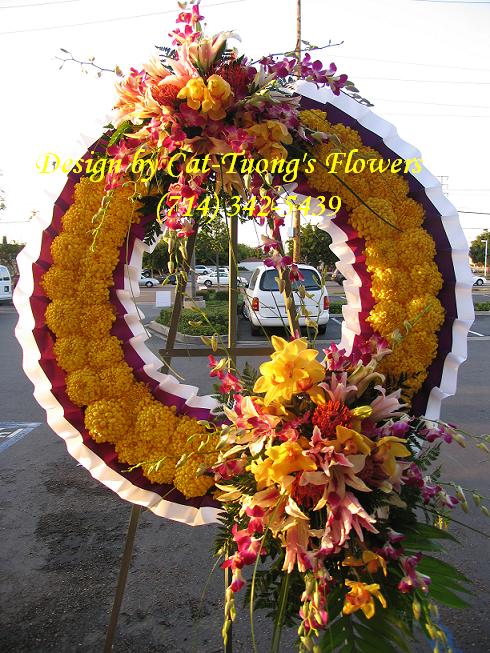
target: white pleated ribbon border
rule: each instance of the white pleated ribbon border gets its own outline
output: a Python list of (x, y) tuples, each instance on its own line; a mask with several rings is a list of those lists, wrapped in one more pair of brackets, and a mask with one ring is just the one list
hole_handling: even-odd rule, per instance
[[(457, 210), (443, 193), (441, 182), (423, 166), (420, 173), (409, 173), (424, 187), (427, 197), (441, 216), (441, 221), (452, 250), (451, 254), (455, 277), (455, 296), (457, 317), (452, 324), (452, 346), (444, 361), (440, 385), (432, 388), (429, 395), (425, 415), (430, 421), (439, 419), (443, 399), (456, 393), (458, 368), (467, 358), (467, 335), (475, 317), (472, 296), (472, 278), (469, 263), (468, 245), (461, 226)], [(357, 121), (361, 126), (378, 135), (386, 146), (403, 159), (420, 158), (422, 153), (400, 137), (394, 125), (380, 117), (370, 109), (343, 93), (337, 96), (328, 88), (317, 88), (314, 83), (301, 81), (295, 85), (295, 91), (306, 97), (323, 104), (330, 104), (336, 107)], [(346, 243), (347, 235), (326, 215), (317, 226), (328, 232), (332, 239), (331, 249), (339, 258), (338, 268), (346, 278), (344, 285), (347, 303), (343, 308), (343, 317), (341, 346), (350, 352), (355, 335), (360, 333), (359, 313), (361, 309), (360, 289), (361, 280), (353, 268), (355, 260), (354, 254)]]
[[(14, 292), (13, 301), (19, 315), (15, 335), (23, 350), (23, 370), (34, 386), (34, 398), (46, 412), (47, 422), (54, 432), (64, 440), (69, 454), (88, 470), (92, 476), (127, 501), (146, 507), (158, 516), (194, 526), (216, 523), (220, 510), (210, 506), (195, 507), (166, 500), (156, 493), (139, 487), (111, 468), (93, 451), (84, 444), (82, 435), (65, 417), (64, 408), (52, 393), (52, 384), (40, 364), (42, 356), (34, 336), (35, 320), (30, 303), (34, 290), (33, 265), (40, 259), (43, 234), (53, 220), (37, 216), (30, 225), (29, 240), (17, 258), (20, 277)], [(160, 389), (184, 399), (186, 406), (211, 410), (219, 404), (212, 396), (198, 395), (198, 387), (179, 383), (174, 376), (160, 373), (161, 361), (144, 345), (149, 336), (140, 319), (140, 315), (134, 299), (140, 294), (138, 282), (140, 275), (143, 253), (152, 250), (141, 239), (135, 238), (129, 264), (125, 265), (124, 286), (115, 291), (126, 312), (124, 318), (133, 335), (129, 340), (129, 344), (143, 361), (146, 374), (158, 382)], [(83, 136), (81, 157), (93, 141)]]
[[(140, 488), (112, 469), (95, 453), (84, 444), (81, 433), (65, 418), (63, 408), (51, 391), (51, 383), (40, 365), (41, 354), (33, 334), (35, 322), (30, 303), (34, 290), (33, 265), (40, 257), (43, 232), (52, 221), (38, 215), (31, 224), (29, 241), (17, 258), (20, 278), (14, 293), (14, 303), (20, 317), (14, 332), (23, 350), (23, 369), (34, 386), (34, 397), (45, 410), (48, 424), (65, 442), (69, 453), (90, 472), (92, 476), (129, 502), (146, 507), (158, 516), (195, 526), (217, 522), (219, 508), (205, 507), (197, 508), (168, 501), (155, 492)], [(467, 359), (467, 333), (474, 320), (471, 273), (468, 262), (468, 246), (461, 227), (456, 209), (443, 194), (441, 183), (425, 168), (415, 176), (423, 186), (427, 196), (442, 217), (442, 223), (452, 250), (452, 261), (456, 277), (455, 292), (457, 316), (452, 328), (452, 348), (445, 358), (440, 386), (431, 389), (425, 414), (430, 419), (439, 419), (442, 399), (456, 393), (458, 367)], [(159, 372), (161, 361), (144, 345), (149, 336), (141, 322), (135, 299), (139, 294), (138, 281), (144, 252), (150, 250), (139, 238), (135, 240), (129, 263), (125, 268), (124, 287), (117, 290), (117, 297), (126, 310), (125, 320), (133, 335), (129, 342), (137, 354), (144, 362), (144, 371), (158, 383), (160, 388), (184, 399), (188, 406), (211, 409), (218, 403), (212, 397), (198, 395), (198, 388), (180, 383), (173, 376)], [(404, 158), (420, 157), (418, 150), (401, 139), (393, 125), (378, 116), (371, 110), (344, 94), (336, 96), (328, 89), (318, 89), (313, 83), (301, 82), (296, 85), (296, 90), (303, 95), (319, 102), (332, 104), (356, 120), (360, 125), (377, 134), (392, 151)], [(332, 236), (332, 249), (340, 260), (338, 266), (346, 278), (344, 287), (348, 304), (343, 307), (342, 344), (349, 352), (355, 335), (360, 333), (359, 314), (361, 307), (360, 294), (361, 280), (353, 269), (354, 255), (346, 243), (346, 233), (326, 217), (318, 225)], [(84, 137), (82, 156), (92, 141)]]

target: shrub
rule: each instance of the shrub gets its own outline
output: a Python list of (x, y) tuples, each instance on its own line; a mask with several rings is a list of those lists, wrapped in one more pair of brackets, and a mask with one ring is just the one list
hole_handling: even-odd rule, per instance
[(334, 303), (330, 304), (329, 310), (331, 314), (342, 314), (342, 308), (343, 304), (339, 303)]
[[(209, 325), (201, 314), (189, 309), (183, 309), (179, 320), (178, 327), (178, 332), (188, 335), (212, 335), (215, 333), (222, 335), (227, 334), (228, 324), (228, 308), (227, 304), (208, 306), (203, 311), (210, 323)], [(162, 310), (156, 321), (166, 326), (170, 325), (172, 313), (172, 308), (167, 308)], [(195, 323), (192, 326), (189, 322)]]
[(474, 307), (476, 311), (490, 311), (490, 301), (488, 302), (483, 302), (475, 303), (475, 305)]
[(228, 299), (228, 291), (222, 290), (217, 290), (212, 292), (214, 292), (214, 300), (219, 301), (227, 301)]

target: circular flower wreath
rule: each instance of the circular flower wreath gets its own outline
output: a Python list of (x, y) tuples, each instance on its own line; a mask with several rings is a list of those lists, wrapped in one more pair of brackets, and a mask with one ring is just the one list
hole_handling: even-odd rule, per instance
[[(199, 229), (203, 216), (196, 208), (211, 195), (225, 208), (233, 203), (269, 229), (263, 246), (277, 272), (297, 279), (298, 272), (285, 255), (279, 231), (285, 217), (270, 208), (293, 191), (298, 202), (305, 196), (340, 197), (341, 206), (334, 217), (324, 217), (320, 226), (331, 234), (347, 297), (340, 347), (350, 351), (376, 334), (389, 340), (394, 351), (382, 361), (381, 372), (403, 382), (405, 397), (411, 401), (412, 413), (438, 418), (441, 398), (455, 392), (457, 367), (466, 357), (466, 334), (473, 317), (465, 243), (456, 212), (441, 192), (440, 183), (422, 167), (419, 173), (365, 170), (351, 175), (341, 167), (333, 175), (326, 164), (333, 152), (356, 152), (356, 158), (376, 161), (419, 158), (419, 154), (397, 136), (395, 129), (351, 96), (355, 90), (344, 75), (337, 76), (333, 63), (327, 70), (307, 53), (302, 60), (268, 57), (254, 64), (227, 47), (231, 33), (205, 38), (196, 9), (180, 15), (185, 27), (172, 32), (176, 52), (150, 62), (141, 72), (133, 69), (119, 85), (113, 129), (92, 145), (80, 161), (108, 157), (114, 162), (104, 180), (96, 182), (90, 172), (74, 167), (54, 208), (53, 217), (30, 242), (19, 258), (21, 275), (14, 299), (20, 315), (17, 336), (25, 351), (24, 365), (53, 429), (66, 440), (69, 452), (102, 482), (129, 501), (145, 505), (159, 515), (193, 524), (215, 521), (218, 510), (211, 494), (212, 478), (196, 474), (199, 467), (213, 463), (212, 453), (192, 456), (209, 436), (201, 421), (209, 419), (218, 402), (158, 371), (161, 363), (144, 345), (146, 336), (135, 307), (131, 285), (138, 277), (143, 252), (163, 227), (175, 267), (184, 241)], [(293, 187), (272, 163), (290, 158), (301, 159)], [(240, 174), (223, 164), (234, 153), (236, 162), (252, 163), (249, 174)], [(259, 172), (258, 161), (267, 162), (267, 171)], [(307, 160), (316, 162), (313, 171), (307, 168)], [(189, 170), (187, 158), (198, 162)]]

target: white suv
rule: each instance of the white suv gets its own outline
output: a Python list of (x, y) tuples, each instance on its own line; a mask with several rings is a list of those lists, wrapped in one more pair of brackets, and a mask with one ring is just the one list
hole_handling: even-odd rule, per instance
[[(254, 272), (244, 293), (243, 316), (250, 321), (252, 335), (259, 335), (262, 327), (288, 327), (288, 323), (283, 294), (279, 292), (277, 282), (278, 272), (273, 268), (260, 266)], [(305, 280), (293, 282), (293, 291), (300, 286), (304, 286), (307, 296), (302, 300), (297, 292), (293, 292), (294, 299), (298, 312), (300, 326), (306, 326), (306, 317), (301, 315), (301, 307), (304, 306), (310, 315), (310, 320), (317, 322), (318, 326), (318, 333), (323, 334), (326, 330), (326, 325), (329, 319), (329, 300), (326, 287), (322, 286), (321, 275), (313, 266), (299, 265), (299, 269)]]

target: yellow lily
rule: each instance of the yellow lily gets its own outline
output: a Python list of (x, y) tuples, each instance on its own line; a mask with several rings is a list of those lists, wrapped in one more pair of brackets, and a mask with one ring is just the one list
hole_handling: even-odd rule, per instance
[(257, 482), (258, 489), (261, 489), (274, 483), (281, 484), (284, 478), (290, 474), (297, 471), (314, 471), (317, 467), (315, 463), (311, 458), (304, 455), (304, 449), (296, 442), (286, 441), (280, 445), (270, 447), (266, 453), (267, 459), (256, 460), (251, 463), (250, 469)]
[(403, 458), (411, 456), (411, 453), (404, 444), (407, 440), (393, 436), (385, 436), (376, 443), (377, 451), (375, 455), (376, 458), (381, 461), (382, 468), (390, 478), (392, 476), (397, 472), (397, 463), (396, 458)]
[(369, 550), (367, 550), (362, 552), (362, 560), (349, 555), (342, 561), (342, 566), (359, 567), (365, 566), (368, 572), (372, 574), (377, 572), (381, 568), (385, 576), (387, 575), (387, 569), (386, 560), (381, 556)]
[(385, 609), (387, 604), (385, 599), (381, 593), (379, 584), (367, 584), (362, 582), (346, 580), (345, 585), (351, 588), (349, 592), (346, 596), (343, 608), (343, 614), (348, 615), (361, 609), (369, 620), (375, 613), (375, 605), (373, 597), (376, 597)]
[(311, 395), (315, 395), (317, 391), (317, 384), (325, 378), (325, 368), (316, 359), (318, 352), (312, 349), (308, 349), (305, 339), (296, 339), (289, 342), (277, 336), (272, 336), (272, 343), (275, 350), (270, 360), (259, 367), (261, 375), (254, 385), (254, 392), (265, 393), (264, 403), (266, 407), (274, 401), (282, 401), (289, 402), (293, 395), (305, 392)]
[(351, 455), (362, 454), (368, 456), (375, 445), (369, 438), (354, 430), (340, 425), (336, 426), (336, 439), (333, 443), (334, 448), (337, 453), (343, 453), (347, 455)]

